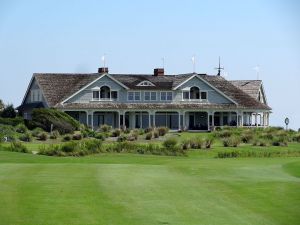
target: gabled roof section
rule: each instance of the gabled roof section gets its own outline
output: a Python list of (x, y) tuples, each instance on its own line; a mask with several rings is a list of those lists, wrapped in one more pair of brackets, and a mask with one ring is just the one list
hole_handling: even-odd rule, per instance
[(242, 90), (249, 95), (255, 99), (259, 98), (258, 97), (259, 91), (261, 87), (262, 83), (262, 81), (260, 80), (230, 80), (229, 82), (231, 83)]
[(99, 77), (99, 74), (74, 74), (42, 73), (36, 73), (32, 76), (34, 76), (38, 84), (43, 91), (44, 97), (50, 107), (52, 107), (63, 100), (71, 95), (75, 92), (79, 90), (86, 85)]
[(109, 77), (109, 78), (117, 83), (121, 86), (125, 88), (125, 89), (129, 89), (128, 87), (121, 82), (117, 80), (113, 77), (112, 78), (109, 74), (105, 73), (106, 74), (102, 74), (97, 78), (95, 79), (91, 82), (87, 84), (71, 95), (61, 101), (62, 105), (64, 103), (79, 93), (83, 90), (87, 88), (89, 86), (93, 84), (105, 76)]
[(216, 76), (200, 75), (202, 78), (206, 80), (225, 94), (236, 101), (240, 106), (247, 108), (260, 109), (271, 110), (271, 108), (265, 104), (261, 103), (239, 88), (231, 83), (232, 82), (228, 81), (221, 76)]

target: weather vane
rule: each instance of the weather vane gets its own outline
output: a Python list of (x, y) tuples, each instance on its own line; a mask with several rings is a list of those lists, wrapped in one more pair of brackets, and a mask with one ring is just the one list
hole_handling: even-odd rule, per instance
[(220, 76), (221, 74), (221, 70), (224, 70), (224, 67), (221, 67), (220, 56), (219, 57), (219, 64), (217, 68), (214, 68), (218, 70), (218, 74), (216, 75)]

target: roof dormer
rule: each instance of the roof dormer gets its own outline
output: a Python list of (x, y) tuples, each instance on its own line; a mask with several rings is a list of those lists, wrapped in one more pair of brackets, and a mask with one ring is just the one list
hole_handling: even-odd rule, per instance
[(145, 80), (141, 82), (136, 85), (137, 86), (141, 86), (145, 87), (150, 86), (155, 86), (153, 83), (147, 80)]

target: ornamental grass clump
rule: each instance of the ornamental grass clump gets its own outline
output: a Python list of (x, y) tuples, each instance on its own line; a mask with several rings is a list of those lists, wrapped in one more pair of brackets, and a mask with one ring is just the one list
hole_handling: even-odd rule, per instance
[(16, 141), (12, 142), (10, 146), (10, 150), (14, 152), (29, 153), (29, 151), (25, 145), (20, 142), (14, 142)]
[(164, 136), (168, 133), (169, 129), (170, 128), (164, 127), (159, 127), (157, 128), (159, 135), (160, 136)]
[(223, 146), (226, 147), (237, 147), (240, 143), (241, 142), (239, 137), (237, 136), (230, 136), (232, 137), (225, 138), (221, 141), (223, 141)]
[(261, 138), (256, 137), (256, 138), (252, 140), (252, 145), (255, 146), (265, 147), (270, 145), (269, 141)]
[(147, 140), (151, 140), (153, 136), (153, 133), (151, 132), (147, 132), (149, 133), (146, 133), (145, 139)]
[(42, 141), (46, 141), (48, 138), (48, 134), (45, 132), (41, 132), (38, 136), (38, 140)]
[(72, 139), (75, 140), (81, 140), (82, 138), (82, 134), (80, 133), (75, 133), (77, 134), (73, 134)]
[(38, 128), (34, 128), (31, 132), (32, 136), (37, 138), (38, 137), (40, 133), (44, 132), (45, 131), (41, 128), (37, 127)]
[(60, 135), (58, 131), (56, 130), (54, 130), (50, 135), (50, 139), (57, 139)]
[(111, 136), (114, 137), (119, 137), (121, 133), (121, 129), (115, 129), (111, 132)]
[(15, 129), (16, 132), (20, 133), (24, 133), (28, 131), (27, 127), (23, 124), (18, 124)]
[(95, 133), (93, 137), (96, 139), (98, 139), (103, 141), (107, 138), (106, 137), (103, 133)]
[(101, 132), (107, 133), (111, 131), (112, 127), (108, 125), (104, 124), (105, 125), (101, 125), (100, 128)]
[(32, 136), (30, 132), (25, 132), (23, 135), (22, 133), (20, 137), (19, 135), (19, 140), (26, 142), (31, 142), (32, 140)]
[(300, 133), (299, 132), (295, 134), (294, 134), (292, 138), (293, 141), (296, 142), (300, 142)]

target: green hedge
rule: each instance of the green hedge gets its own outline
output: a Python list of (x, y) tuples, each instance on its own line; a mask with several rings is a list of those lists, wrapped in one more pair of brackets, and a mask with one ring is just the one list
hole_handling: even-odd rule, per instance
[(44, 109), (34, 109), (32, 113), (32, 120), (29, 124), (34, 127), (39, 127), (49, 132), (50, 132), (51, 128), (51, 124), (53, 124), (53, 130), (58, 130), (61, 134), (70, 133), (74, 132), (74, 131), (79, 129), (80, 125), (80, 123), (67, 114), (63, 112), (59, 111), (55, 109), (46, 109), (42, 108)]
[(15, 126), (18, 126), (16, 125), (24, 123), (24, 119), (22, 117), (10, 118), (6, 118), (0, 117), (0, 124)]

